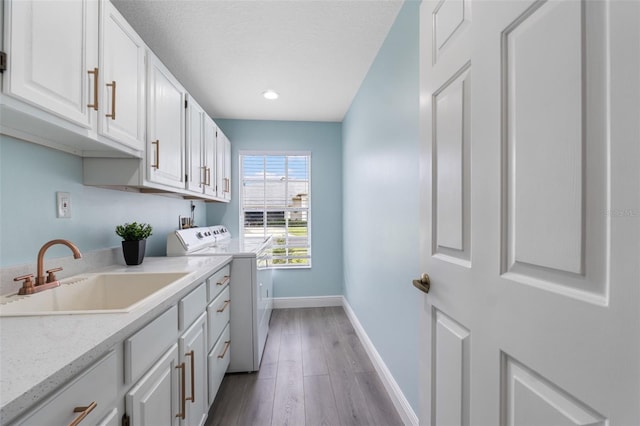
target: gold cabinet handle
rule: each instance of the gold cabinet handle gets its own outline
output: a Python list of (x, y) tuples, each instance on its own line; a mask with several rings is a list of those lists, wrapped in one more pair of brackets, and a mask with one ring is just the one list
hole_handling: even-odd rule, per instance
[(211, 186), (211, 168), (207, 167), (206, 168), (206, 184), (207, 186)]
[(158, 139), (150, 143), (153, 145), (156, 145), (155, 160), (155, 164), (152, 164), (151, 167), (157, 169), (159, 168), (159, 139)]
[(230, 179), (228, 178), (224, 178), (225, 186), (224, 192), (230, 192)]
[(225, 275), (222, 280), (216, 283), (217, 286), (223, 286), (227, 284), (230, 280), (230, 277), (227, 275)]
[(428, 274), (427, 273), (423, 273), (420, 278), (419, 280), (413, 280), (413, 285), (421, 291), (425, 293), (429, 293), (430, 287), (430, 278)]
[(223, 359), (225, 356), (230, 346), (230, 340), (226, 341), (225, 342), (225, 347), (222, 353), (223, 354), (218, 355), (218, 358)]
[(107, 83), (106, 85), (107, 87), (111, 87), (112, 97), (112, 110), (111, 114), (106, 114), (106, 117), (108, 117), (115, 121), (116, 117), (116, 81), (112, 81), (111, 83)]
[(82, 422), (89, 414), (92, 411), (96, 408), (97, 404), (95, 401), (88, 406), (75, 407), (73, 410), (74, 413), (82, 413), (75, 419), (68, 425), (70, 426), (76, 426)]
[(185, 419), (186, 406), (185, 383), (186, 379), (185, 372), (186, 367), (184, 362), (174, 368), (181, 369), (181, 385), (180, 389), (181, 393), (181, 409), (180, 413), (176, 414), (176, 417), (183, 419)]
[(184, 399), (189, 400), (193, 403), (195, 403), (195, 354), (194, 350), (192, 350), (184, 355), (191, 358), (191, 372), (190, 376), (191, 382), (191, 397)]
[(218, 313), (222, 313), (228, 307), (230, 303), (230, 300), (225, 300), (223, 306), (219, 309), (217, 311)]
[(88, 104), (87, 107), (92, 108), (97, 111), (98, 109), (98, 91), (99, 93), (98, 84), (99, 69), (95, 68), (92, 70), (88, 70), (88, 74), (93, 74), (94, 76), (94, 83), (93, 88), (94, 88), (93, 92), (94, 102), (93, 104)]
[(201, 166), (200, 168), (202, 169), (202, 178), (200, 184), (203, 185), (207, 185), (207, 169), (209, 169), (205, 166)]

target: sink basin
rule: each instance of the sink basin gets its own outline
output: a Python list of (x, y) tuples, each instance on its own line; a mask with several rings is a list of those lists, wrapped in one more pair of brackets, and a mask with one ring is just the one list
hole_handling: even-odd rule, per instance
[(105, 273), (103, 274), (88, 274), (61, 281), (60, 287), (25, 296), (14, 295), (0, 299), (0, 316), (21, 316), (75, 314), (116, 313), (129, 311), (160, 290), (185, 277), (189, 273)]

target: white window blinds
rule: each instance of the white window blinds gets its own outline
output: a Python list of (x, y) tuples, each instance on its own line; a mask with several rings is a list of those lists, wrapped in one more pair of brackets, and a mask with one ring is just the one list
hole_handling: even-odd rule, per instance
[(240, 217), (242, 238), (247, 239), (255, 238), (262, 239), (269, 235), (273, 235), (273, 249), (269, 263), (273, 268), (311, 267), (310, 220), (310, 165), (311, 157), (309, 153), (270, 153), (264, 154), (240, 153), (241, 184)]

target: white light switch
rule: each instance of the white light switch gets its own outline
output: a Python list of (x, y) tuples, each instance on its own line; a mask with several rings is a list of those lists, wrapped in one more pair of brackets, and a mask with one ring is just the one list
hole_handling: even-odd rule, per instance
[(57, 202), (57, 218), (71, 218), (71, 204), (70, 193), (66, 192), (56, 192)]

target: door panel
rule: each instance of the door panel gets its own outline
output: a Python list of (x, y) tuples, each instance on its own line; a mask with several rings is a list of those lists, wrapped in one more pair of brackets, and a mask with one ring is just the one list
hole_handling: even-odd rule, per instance
[(435, 394), (435, 403), (432, 408), (433, 417), (436, 425), (469, 425), (469, 410), (470, 348), (470, 331), (435, 308), (433, 313), (434, 359), (432, 376), (434, 381)]
[(502, 424), (528, 426), (552, 425), (557, 426), (563, 425), (572, 426), (576, 425), (606, 426), (605, 419), (594, 411), (536, 373), (506, 355), (502, 358), (504, 383), (502, 399), (503, 413)]
[(433, 203), (434, 209), (433, 217), (434, 253), (442, 254), (445, 259), (468, 266), (470, 258), (470, 165), (469, 157), (470, 149), (470, 77), (469, 62), (433, 95), (433, 176), (435, 187)]
[[(421, 204), (421, 255), (423, 271), (431, 276), (431, 290), (424, 298), (421, 319), (421, 425), (640, 425), (640, 179), (637, 161), (640, 156), (640, 2), (560, 0), (484, 1), (473, 3), (473, 21), (466, 5), (426, 0), (421, 5)], [(467, 142), (469, 165), (465, 164)]]
[(511, 279), (596, 303), (606, 303), (606, 221), (601, 209), (606, 203), (606, 168), (607, 148), (606, 125), (606, 72), (602, 68), (606, 61), (606, 50), (601, 40), (606, 39), (603, 2), (581, 2), (536, 2), (508, 26), (502, 37), (503, 136), (503, 200), (506, 219), (502, 226), (506, 239), (502, 248), (504, 257), (503, 272)]

